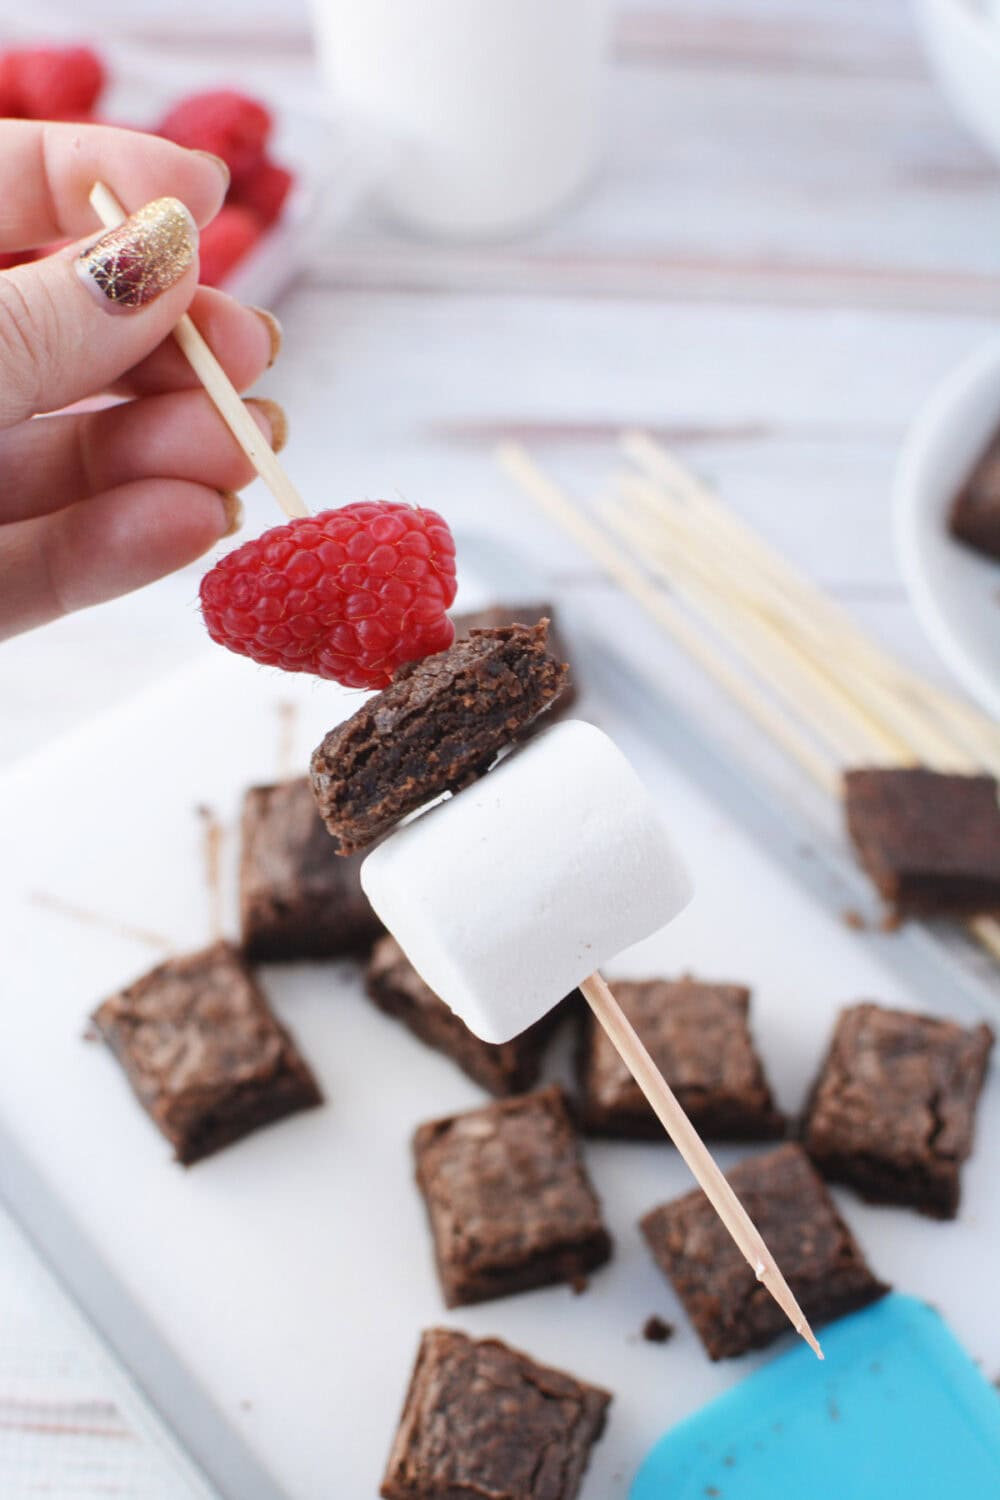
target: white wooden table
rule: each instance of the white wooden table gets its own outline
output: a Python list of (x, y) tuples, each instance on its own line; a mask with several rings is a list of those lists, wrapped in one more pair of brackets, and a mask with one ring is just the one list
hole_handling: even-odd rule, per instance
[[(592, 575), (587, 563), (538, 526), (490, 463), (495, 439), (517, 435), (585, 491), (596, 488), (621, 426), (648, 426), (718, 484), (724, 495), (906, 658), (940, 676), (903, 596), (893, 559), (887, 496), (894, 451), (910, 414), (932, 383), (987, 335), (1000, 302), (1000, 170), (960, 133), (929, 82), (901, 0), (660, 0), (619, 14), (608, 155), (595, 190), (559, 223), (529, 241), (460, 251), (401, 242), (360, 212), (281, 303), (286, 352), (263, 386), (286, 405), (292, 422), (287, 465), (315, 505), (396, 493), (439, 507), (454, 523), (510, 536), (525, 530), (554, 589), (565, 592)], [(63, 1299), (13, 1224), (0, 1217), (0, 1493), (7, 1500), (116, 1494), (151, 1500), (206, 1495), (138, 1395)], [(0, 652), (0, 766), (8, 764), (203, 650), (194, 568), (141, 594), (7, 645)], [(237, 45), (209, 15), (197, 39), (159, 31), (157, 54), (204, 77), (239, 76), (273, 94), (315, 88), (303, 19), (250, 6)], [(274, 521), (273, 503), (257, 488), (249, 494), (248, 531)]]

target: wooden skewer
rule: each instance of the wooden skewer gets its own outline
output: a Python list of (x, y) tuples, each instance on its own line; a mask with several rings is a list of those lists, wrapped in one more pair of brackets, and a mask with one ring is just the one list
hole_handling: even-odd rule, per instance
[[(621, 440), (622, 450), (655, 485), (661, 506), (671, 503), (706, 534), (714, 530), (718, 544), (712, 555), (721, 567), (731, 560), (730, 574), (737, 568), (743, 580), (767, 591), (771, 604), (792, 615), (803, 638), (814, 642), (824, 658), (832, 651), (844, 667), (855, 668), (854, 681), (883, 689), (883, 705), (894, 704), (897, 714), (909, 704), (918, 712), (918, 735), (939, 728), (943, 719), (951, 725), (958, 744), (978, 765), (997, 766), (1000, 755), (1000, 735), (994, 722), (978, 710), (933, 685), (900, 664), (865, 635), (848, 614), (767, 543), (665, 449), (643, 433), (627, 433)], [(747, 566), (737, 567), (741, 555)]]
[(673, 637), (712, 679), (825, 789), (835, 793), (838, 783), (837, 769), (805, 734), (760, 694), (693, 625), (689, 619), (645, 575), (624, 552), (614, 546), (601, 529), (575, 508), (561, 490), (542, 472), (519, 444), (502, 444), (497, 451), (498, 460), (516, 482), (540, 504), (624, 588), (635, 597), (650, 616)]
[[(886, 735), (825, 670), (800, 649), (795, 638), (761, 613), (743, 608), (738, 598), (717, 588), (710, 569), (690, 547), (672, 545), (666, 554), (648, 549), (643, 523), (627, 508), (612, 505), (608, 515), (615, 528), (634, 547), (647, 553), (647, 562), (705, 617), (757, 674), (766, 663), (768, 685), (788, 702), (793, 711), (805, 712), (812, 723), (821, 712), (824, 736), (840, 759), (897, 759), (906, 748), (896, 737)], [(683, 543), (683, 531), (671, 527), (673, 535)], [(732, 628), (738, 614), (739, 628)]]
[[(287, 516), (292, 519), (307, 516), (309, 512), (300, 494), (249, 413), (243, 401), (189, 315), (184, 314), (174, 330), (174, 338), (238, 443)], [(97, 181), (91, 190), (89, 200), (102, 224), (107, 228), (117, 227), (128, 215), (106, 184)]]
[(766, 1244), (719, 1167), (694, 1128), (600, 973), (596, 972), (580, 984), (580, 990), (720, 1218), (757, 1277), (819, 1359), (824, 1359), (821, 1347)]
[[(842, 633), (833, 638), (829, 630), (815, 628), (815, 615), (783, 583), (754, 567), (753, 559), (707, 515), (691, 509), (644, 477), (626, 476), (619, 482), (622, 495), (635, 500), (643, 515), (635, 515), (633, 506), (621, 506), (615, 518), (616, 530), (628, 524), (634, 546), (639, 546), (662, 576), (668, 576), (678, 560), (678, 539), (684, 563), (693, 556), (700, 571), (707, 574), (711, 592), (730, 610), (739, 605), (811, 674), (824, 677), (824, 687), (840, 701), (832, 707), (856, 721), (874, 743), (869, 754), (908, 759), (913, 738), (933, 747), (934, 762), (945, 769), (970, 770), (974, 758), (940, 728), (940, 712), (931, 717), (923, 703), (911, 703), (899, 682), (892, 682), (884, 672), (876, 672), (858, 652), (847, 649)], [(671, 535), (660, 534), (664, 525)]]

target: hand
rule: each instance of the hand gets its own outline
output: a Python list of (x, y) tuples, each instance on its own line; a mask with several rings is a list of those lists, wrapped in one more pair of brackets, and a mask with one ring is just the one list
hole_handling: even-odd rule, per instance
[[(85, 238), (43, 260), (0, 272), (0, 639), (144, 585), (195, 559), (238, 524), (240, 506), (230, 494), (253, 478), (248, 464), (168, 333), (188, 309), (237, 388), (246, 389), (272, 361), (280, 335), (275, 320), (197, 282), (197, 229), (216, 214), (227, 188), (226, 168), (217, 159), (138, 132), (6, 119), (0, 123), (0, 175), (7, 193), (0, 219), (0, 253), (71, 237)], [(135, 213), (119, 230), (101, 233), (87, 195), (99, 178)], [(34, 418), (103, 391), (133, 398), (104, 410)], [(271, 442), (283, 437), (283, 416), (273, 402), (249, 402), (254, 418)]]

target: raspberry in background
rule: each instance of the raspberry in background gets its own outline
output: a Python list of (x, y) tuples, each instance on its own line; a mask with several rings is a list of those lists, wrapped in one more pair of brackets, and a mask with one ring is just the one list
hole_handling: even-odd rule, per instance
[(216, 90), (193, 94), (182, 100), (169, 111), (160, 124), (156, 133), (184, 147), (212, 152), (227, 163), (234, 185), (249, 176), (262, 160), (272, 127), (271, 114), (260, 102), (234, 90)]
[(310, 673), (356, 688), (387, 687), (399, 665), (448, 648), (455, 630), (446, 612), (456, 592), (454, 540), (445, 521), (433, 511), (388, 501), (363, 501), (277, 526), (229, 553), (201, 580), (200, 599), (207, 630), (214, 641), (261, 664)]
[(265, 157), (257, 165), (252, 172), (231, 189), (227, 201), (245, 208), (255, 215), (263, 228), (269, 227), (278, 219), (293, 182), (293, 176), (287, 169)]
[(240, 259), (248, 252), (261, 236), (261, 226), (255, 215), (247, 209), (236, 204), (226, 203), (219, 211), (215, 218), (202, 229), (199, 236), (200, 282), (207, 285), (220, 286)]
[(25, 118), (84, 120), (90, 116), (103, 90), (105, 79), (104, 67), (96, 53), (88, 47), (37, 47), (11, 49), (0, 55), (0, 114)]

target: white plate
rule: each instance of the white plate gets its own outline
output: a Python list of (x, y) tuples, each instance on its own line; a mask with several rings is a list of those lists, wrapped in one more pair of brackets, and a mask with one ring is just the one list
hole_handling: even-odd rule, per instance
[(959, 487), (1000, 422), (1000, 338), (967, 360), (944, 381), (918, 414), (901, 449), (892, 488), (897, 545), (903, 575), (923, 627), (946, 663), (988, 712), (1000, 718), (1000, 564), (955, 541), (948, 529), (949, 510)]
[[(206, 941), (209, 915), (198, 804), (215, 807), (225, 826), (231, 875), (240, 795), (249, 782), (272, 779), (294, 704), (294, 766), (357, 698), (308, 679), (284, 678), (217, 650), (201, 663), (47, 751), (0, 782), (0, 923), (0, 1189), (222, 1493), (233, 1500), (365, 1500), (376, 1493), (421, 1327), (445, 1322), (479, 1336), (495, 1333), (540, 1359), (612, 1388), (616, 1404), (581, 1492), (581, 1500), (623, 1500), (639, 1462), (662, 1430), (745, 1376), (768, 1355), (711, 1365), (635, 1228), (639, 1213), (690, 1187), (687, 1171), (668, 1145), (588, 1142), (587, 1155), (615, 1241), (615, 1255), (581, 1298), (560, 1286), (446, 1313), (435, 1276), (423, 1208), (413, 1182), (409, 1140), (419, 1121), (483, 1101), (480, 1089), (367, 1002), (353, 963), (273, 965), (262, 975), (269, 995), (317, 1071), (328, 1103), (256, 1134), (187, 1171), (176, 1166), (105, 1048), (82, 1040), (83, 1021), (96, 1001), (158, 958), (134, 929), (154, 929), (182, 948)], [(781, 863), (771, 828), (767, 854), (692, 777), (667, 719), (623, 708), (586, 651), (582, 716), (595, 717), (622, 745), (658, 800), (694, 872), (696, 898), (672, 926), (613, 965), (612, 974), (698, 972), (754, 985), (754, 1027), (783, 1107), (798, 1108), (840, 1006), (864, 995), (975, 1020), (977, 1003), (929, 960), (918, 931), (858, 937), (816, 893), (792, 831)], [(989, 1143), (1000, 1137), (1000, 1070), (994, 1070), (982, 1099), (979, 1150), (965, 1168), (963, 1216), (948, 1226), (837, 1194), (879, 1274), (936, 1304), (990, 1374), (1000, 1367), (1000, 1280), (990, 1272), (1000, 1237), (1000, 1201)], [(643, 1342), (638, 1330), (654, 1311), (678, 1325), (666, 1349)], [(719, 1151), (725, 1167), (745, 1152)]]

